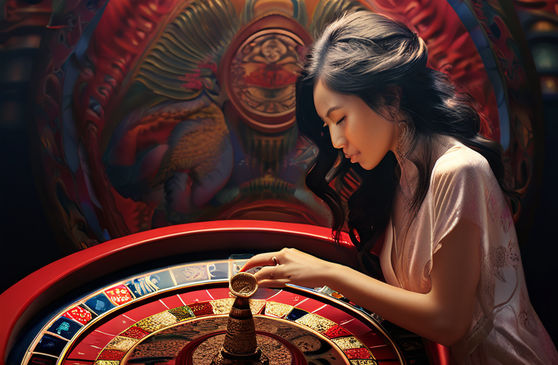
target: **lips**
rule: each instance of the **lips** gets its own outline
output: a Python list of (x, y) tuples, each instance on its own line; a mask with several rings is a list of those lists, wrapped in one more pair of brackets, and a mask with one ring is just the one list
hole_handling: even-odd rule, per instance
[(356, 157), (361, 153), (358, 152), (353, 154), (344, 153), (344, 154), (346, 158), (351, 160), (352, 164), (353, 163), (356, 161)]

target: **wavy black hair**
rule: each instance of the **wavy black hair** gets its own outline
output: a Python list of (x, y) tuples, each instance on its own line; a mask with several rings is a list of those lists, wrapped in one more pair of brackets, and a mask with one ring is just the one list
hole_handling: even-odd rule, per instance
[[(296, 84), (296, 119), (301, 133), (317, 145), (319, 152), (306, 177), (306, 185), (330, 207), (333, 217), (332, 228), (338, 237), (346, 222), (351, 239), (359, 250), (363, 269), (379, 277), (379, 267), (370, 250), (383, 234), (391, 216), (394, 196), (400, 173), (399, 166), (393, 153), (389, 152), (377, 167), (369, 171), (354, 166), (333, 148), (327, 128), (322, 128), (323, 123), (316, 111), (313, 99), (314, 86), (319, 79), (330, 89), (338, 93), (358, 96), (372, 109), (381, 114), (395, 95), (399, 102), (399, 109), (413, 133), (411, 144), (412, 148), (420, 148), (411, 160), (418, 168), (418, 183), (411, 205), (416, 211), (423, 201), (428, 190), (432, 167), (432, 138), (437, 135), (452, 136), (465, 145), (482, 154), (487, 160), (502, 189), (510, 198), (515, 198), (514, 192), (505, 185), (501, 145), (480, 135), (481, 118), (473, 106), (470, 96), (458, 93), (445, 74), (427, 67), (427, 48), (423, 40), (403, 24), (369, 11), (359, 10), (342, 16), (327, 26), (322, 34), (314, 43), (306, 59)], [(360, 178), (360, 186), (347, 200), (348, 214), (346, 214), (343, 200), (331, 183), (332, 178), (342, 178), (352, 169)]]

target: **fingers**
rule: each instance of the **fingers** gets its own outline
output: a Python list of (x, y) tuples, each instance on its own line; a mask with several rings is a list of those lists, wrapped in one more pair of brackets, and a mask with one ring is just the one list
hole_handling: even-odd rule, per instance
[(279, 255), (278, 251), (266, 253), (258, 254), (249, 259), (246, 263), (240, 270), (240, 272), (244, 272), (251, 269), (255, 267), (264, 266), (274, 266), (278, 263), (277, 259)]
[(285, 279), (281, 279), (275, 280), (268, 279), (260, 282), (258, 282), (258, 286), (262, 287), (271, 288), (281, 288), (285, 287), (285, 285), (289, 283), (289, 281)]
[(284, 274), (281, 266), (266, 266), (254, 274), (258, 282), (258, 285), (261, 281), (268, 280), (278, 280), (287, 279), (288, 277)]
[(275, 266), (265, 266), (255, 274), (259, 286), (264, 287), (283, 287), (290, 282), (290, 277), (284, 271), (284, 266), (279, 265)]

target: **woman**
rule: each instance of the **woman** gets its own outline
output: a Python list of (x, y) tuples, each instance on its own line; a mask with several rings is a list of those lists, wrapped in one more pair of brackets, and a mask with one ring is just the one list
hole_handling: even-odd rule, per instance
[(403, 25), (376, 14), (362, 11), (345, 16), (328, 26), (316, 42), (297, 82), (297, 119), (301, 132), (319, 147), (319, 153), (307, 177), (307, 185), (330, 206), (334, 218), (333, 227), (338, 233), (344, 226), (346, 217), (340, 197), (330, 186), (331, 179), (343, 175), (351, 165), (360, 173), (361, 185), (348, 201), (348, 229), (368, 268), (372, 262), (370, 251), (374, 242), (380, 242), (379, 256), (384, 282), (349, 267), (325, 261), (293, 249), (255, 255), (242, 270), (265, 266), (255, 274), (261, 286), (282, 286), (289, 283), (310, 287), (328, 286), (389, 321), (421, 336), (450, 347), (455, 362), (469, 364), (558, 364), (558, 357), (555, 347), (529, 302), (509, 203), (514, 197), (504, 184), (504, 169), (499, 146), (479, 136), (480, 118), (467, 100), (458, 94), (442, 74), (427, 67), (427, 50), (423, 40)]

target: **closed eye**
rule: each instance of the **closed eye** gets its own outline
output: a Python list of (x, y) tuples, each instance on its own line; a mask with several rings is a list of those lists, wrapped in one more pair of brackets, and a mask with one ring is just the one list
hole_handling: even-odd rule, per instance
[(342, 123), (345, 119), (345, 117), (343, 117), (335, 123), (337, 124), (335, 125), (338, 125)]

